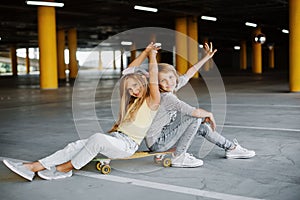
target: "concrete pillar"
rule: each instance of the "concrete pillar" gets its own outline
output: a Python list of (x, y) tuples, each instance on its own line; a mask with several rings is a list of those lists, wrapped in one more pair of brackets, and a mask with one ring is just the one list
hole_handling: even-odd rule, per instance
[(26, 48), (26, 56), (25, 60), (26, 72), (28, 75), (30, 72), (30, 65), (29, 52), (29, 48)]
[(290, 0), (289, 3), (289, 22), (290, 26), (289, 27), (290, 31), (289, 42), (289, 64), (290, 62), (289, 71), (289, 79), (290, 91), (293, 92), (300, 92), (300, 61), (299, 57), (300, 53), (300, 1), (298, 0)]
[(102, 57), (101, 58), (102, 54), (102, 52), (103, 51), (99, 50), (99, 55), (98, 68), (99, 70), (103, 70), (103, 66)]
[[(262, 72), (262, 48), (260, 43), (256, 43), (253, 39), (252, 46), (253, 50), (252, 59), (252, 72), (256, 74), (261, 74)], [(258, 28), (256, 29), (255, 30), (253, 36), (260, 34), (262, 29)]]
[(188, 68), (188, 63), (187, 61), (188, 57), (188, 53), (187, 34), (187, 18), (185, 17), (179, 17), (181, 18), (177, 18), (175, 24), (175, 28), (177, 32), (175, 38), (176, 36), (176, 67), (179, 74), (185, 74)]
[(78, 65), (76, 57), (77, 45), (77, 32), (76, 28), (70, 28), (68, 32), (68, 38), (69, 56), (69, 68), (70, 72), (69, 77), (74, 80), (77, 76), (78, 70)]
[(113, 50), (113, 69), (116, 70), (116, 61), (115, 50)]
[[(188, 37), (189, 35), (188, 44), (188, 61), (189, 65), (188, 66), (189, 68), (198, 62), (198, 48), (199, 50), (198, 43), (198, 24), (197, 17), (192, 16), (194, 17), (188, 17)], [(192, 77), (194, 78), (198, 78), (199, 77), (199, 73), (194, 73), (196, 74)]]
[(124, 62), (123, 57), (124, 51), (125, 50), (121, 49), (121, 56), (120, 60), (121, 58), (120, 63), (121, 61), (120, 66), (120, 71), (122, 75), (122, 71), (124, 70)]
[(17, 62), (16, 48), (15, 46), (11, 46), (10, 48), (10, 52), (11, 64), (13, 76), (17, 76), (18, 75)]
[(65, 31), (62, 29), (61, 29), (57, 31), (57, 49), (58, 67), (58, 79), (63, 81), (66, 80), (66, 74), (65, 72), (66, 68), (64, 52), (65, 50)]
[(242, 41), (241, 42), (240, 57), (240, 69), (242, 70), (246, 70), (247, 68), (247, 45), (245, 40), (244, 40)]
[(38, 9), (38, 40), (40, 52), (40, 61), (39, 59), (40, 65), (40, 85), (41, 89), (58, 89), (57, 68), (57, 58), (56, 29), (55, 8), (51, 7), (39, 6)]

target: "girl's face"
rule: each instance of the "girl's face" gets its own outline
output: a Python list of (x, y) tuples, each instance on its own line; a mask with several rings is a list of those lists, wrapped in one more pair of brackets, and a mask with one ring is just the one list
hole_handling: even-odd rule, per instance
[(138, 98), (142, 97), (144, 93), (145, 88), (141, 85), (140, 84), (139, 82), (132, 78), (128, 78), (127, 80), (126, 89), (131, 96)]
[(163, 72), (159, 72), (159, 75), (158, 75), (160, 87), (164, 90), (168, 92), (173, 92), (175, 88), (177, 83), (176, 82), (176, 77), (173, 72), (166, 72), (168, 73)]

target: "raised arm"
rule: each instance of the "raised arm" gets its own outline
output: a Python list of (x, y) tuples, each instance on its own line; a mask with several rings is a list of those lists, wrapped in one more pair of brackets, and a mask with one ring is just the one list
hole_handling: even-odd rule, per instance
[(137, 56), (139, 57), (137, 57), (129, 64), (127, 68), (123, 70), (122, 74), (124, 75), (130, 73), (134, 73), (136, 68), (137, 67), (138, 67), (144, 62), (147, 57), (148, 57), (149, 53), (153, 47), (154, 45), (154, 44), (152, 41), (145, 49), (142, 53)]
[(158, 48), (154, 46), (152, 46), (150, 51), (149, 54), (149, 87), (150, 91), (149, 104), (148, 104), (152, 111), (153, 110), (157, 110), (159, 106), (160, 102), (160, 94), (158, 82), (158, 69), (156, 57)]
[(149, 53), (152, 49), (154, 45), (154, 44), (152, 41), (145, 49), (142, 53), (138, 55), (139, 56), (135, 58), (128, 66), (129, 67), (137, 67), (141, 65), (145, 60), (148, 56)]
[(189, 69), (186, 73), (187, 74), (185, 74), (188, 79), (192, 78), (197, 71), (198, 73), (198, 71), (204, 64), (206, 62), (211, 58), (213, 57), (213, 56), (217, 51), (217, 49), (213, 50), (213, 46), (211, 42), (210, 43), (210, 47), (206, 42), (204, 46), (204, 47), (206, 54), (203, 58), (190, 68)]

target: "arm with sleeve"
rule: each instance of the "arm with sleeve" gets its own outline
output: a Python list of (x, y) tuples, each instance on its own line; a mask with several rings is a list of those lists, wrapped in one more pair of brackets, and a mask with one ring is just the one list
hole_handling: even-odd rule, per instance
[(177, 98), (173, 93), (167, 92), (169, 93), (162, 93), (161, 96), (161, 103), (159, 108), (154, 119), (147, 133), (146, 138), (146, 143), (148, 147), (151, 147), (160, 135), (163, 127), (169, 123), (170, 123), (170, 118), (168, 113), (171, 111), (177, 111), (183, 114), (184, 115), (188, 115), (192, 116), (192, 112), (197, 108), (191, 106)]

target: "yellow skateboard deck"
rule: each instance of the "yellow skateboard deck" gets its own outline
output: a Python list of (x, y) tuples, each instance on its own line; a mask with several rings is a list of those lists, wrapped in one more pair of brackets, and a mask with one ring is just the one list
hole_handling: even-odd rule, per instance
[(159, 152), (143, 151), (139, 151), (135, 153), (131, 156), (126, 158), (118, 158), (114, 159), (110, 158), (94, 158), (93, 161), (97, 162), (96, 165), (96, 169), (98, 170), (103, 174), (108, 174), (112, 171), (111, 170), (110, 164), (111, 160), (126, 160), (142, 158), (152, 156), (160, 156), (157, 158), (158, 157), (154, 157), (154, 162), (157, 163), (163, 163), (161, 164), (165, 167), (170, 167), (171, 165), (171, 160), (170, 158), (166, 158), (163, 156), (170, 154), (171, 154), (175, 151), (173, 150), (168, 150), (170, 151)]

